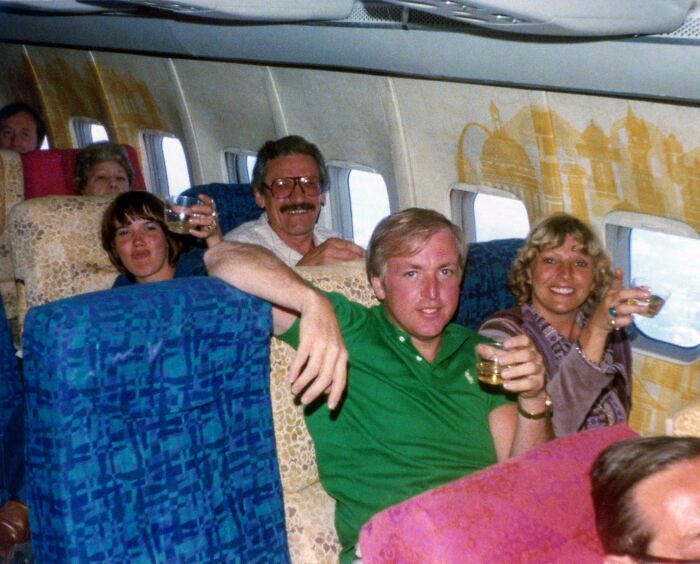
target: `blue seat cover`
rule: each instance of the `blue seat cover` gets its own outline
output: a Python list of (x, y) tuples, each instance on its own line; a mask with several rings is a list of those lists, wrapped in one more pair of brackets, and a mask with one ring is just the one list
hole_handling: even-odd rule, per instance
[(31, 309), (27, 315), (24, 342), (28, 418), (27, 437), (27, 483), (34, 556), (39, 562), (289, 562), (269, 394), (269, 348), (271, 321), (269, 305), (214, 279), (196, 277), (80, 295)]
[(497, 311), (513, 307), (515, 303), (514, 296), (508, 287), (508, 273), (519, 248), (524, 244), (524, 239), (516, 238), (473, 243), (469, 245), (466, 267), (458, 309), (453, 320), (475, 330), (485, 318)]
[(256, 205), (251, 184), (234, 184), (213, 183), (191, 187), (184, 191), (182, 195), (196, 196), (201, 193), (214, 198), (222, 233), (224, 234), (243, 223), (257, 219), (263, 211)]

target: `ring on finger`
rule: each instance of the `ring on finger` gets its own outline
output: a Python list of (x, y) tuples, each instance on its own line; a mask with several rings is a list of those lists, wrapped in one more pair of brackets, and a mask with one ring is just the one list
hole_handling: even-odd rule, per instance
[(614, 318), (615, 317), (617, 317), (618, 313), (616, 307), (613, 306), (608, 309), (609, 314)]

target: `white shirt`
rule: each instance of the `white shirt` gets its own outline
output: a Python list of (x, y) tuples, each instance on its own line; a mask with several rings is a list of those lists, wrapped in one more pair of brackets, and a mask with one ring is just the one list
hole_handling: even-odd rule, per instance
[[(230, 241), (236, 241), (260, 245), (270, 250), (281, 260), (290, 267), (294, 267), (303, 257), (300, 253), (286, 245), (274, 231), (269, 224), (267, 213), (263, 212), (257, 220), (246, 222), (225, 234), (224, 239)], [(329, 238), (341, 238), (340, 235), (316, 224), (313, 235), (315, 245), (319, 245)]]

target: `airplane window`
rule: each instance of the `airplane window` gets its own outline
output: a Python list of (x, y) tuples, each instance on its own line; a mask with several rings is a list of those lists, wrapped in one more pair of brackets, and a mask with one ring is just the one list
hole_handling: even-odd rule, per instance
[(156, 132), (143, 132), (143, 140), (151, 178), (152, 191), (163, 196), (172, 195), (177, 195), (191, 186), (191, 182), (186, 157), (183, 146), (179, 139), (171, 134)]
[(530, 228), (527, 212), (524, 205), (520, 200), (490, 194), (478, 193), (474, 200), (474, 211), (476, 227), (476, 241), (487, 241), (496, 239), (517, 238), (523, 238), (527, 236)]
[[(326, 199), (330, 201), (332, 229), (340, 233), (347, 239), (351, 239), (359, 245), (366, 247), (376, 224), (384, 217), (391, 213), (388, 191), (385, 181), (381, 175), (364, 167), (337, 163), (328, 165), (331, 186)], [(320, 221), (324, 219), (323, 212)]]
[(383, 178), (380, 174), (362, 170), (352, 169), (348, 178), (353, 226), (353, 238), (355, 243), (366, 248), (369, 242), (372, 233), (378, 222), (390, 213), (390, 209), (387, 188)]
[(527, 236), (530, 228), (529, 219), (526, 208), (522, 202), (509, 193), (491, 188), (463, 183), (455, 183), (451, 188), (450, 197), (452, 216), (453, 221), (461, 227), (469, 242), (477, 242), (510, 238), (523, 238)]
[(635, 325), (639, 331), (650, 338), (667, 342), (682, 347), (694, 347), (700, 345), (700, 263), (691, 258), (700, 256), (700, 240), (676, 235), (671, 235), (646, 229), (636, 228), (631, 230), (630, 243), (630, 280), (642, 277), (651, 282), (652, 290), (655, 285), (669, 287), (670, 294), (665, 304), (656, 317), (650, 318), (635, 315)]
[(90, 130), (91, 132), (92, 142), (108, 141), (109, 139), (106, 129), (100, 124), (91, 124)]
[(171, 195), (177, 195), (191, 186), (187, 162), (183, 147), (180, 141), (174, 137), (163, 137), (162, 143), (167, 175), (169, 191)]
[(234, 183), (250, 183), (252, 179), (253, 168), (257, 159), (257, 154), (250, 151), (232, 149), (224, 151), (224, 156), (229, 182)]
[(77, 148), (82, 148), (95, 142), (104, 141), (108, 141), (109, 139), (106, 129), (103, 125), (95, 120), (87, 118), (72, 118), (71, 121), (72, 128)]

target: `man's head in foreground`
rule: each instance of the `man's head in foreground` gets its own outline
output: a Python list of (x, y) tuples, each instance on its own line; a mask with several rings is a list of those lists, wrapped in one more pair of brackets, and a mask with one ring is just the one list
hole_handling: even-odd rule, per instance
[(651, 437), (622, 441), (610, 446), (597, 459), (591, 471), (591, 483), (597, 530), (606, 552), (606, 563), (645, 563), (700, 562), (700, 437)]

